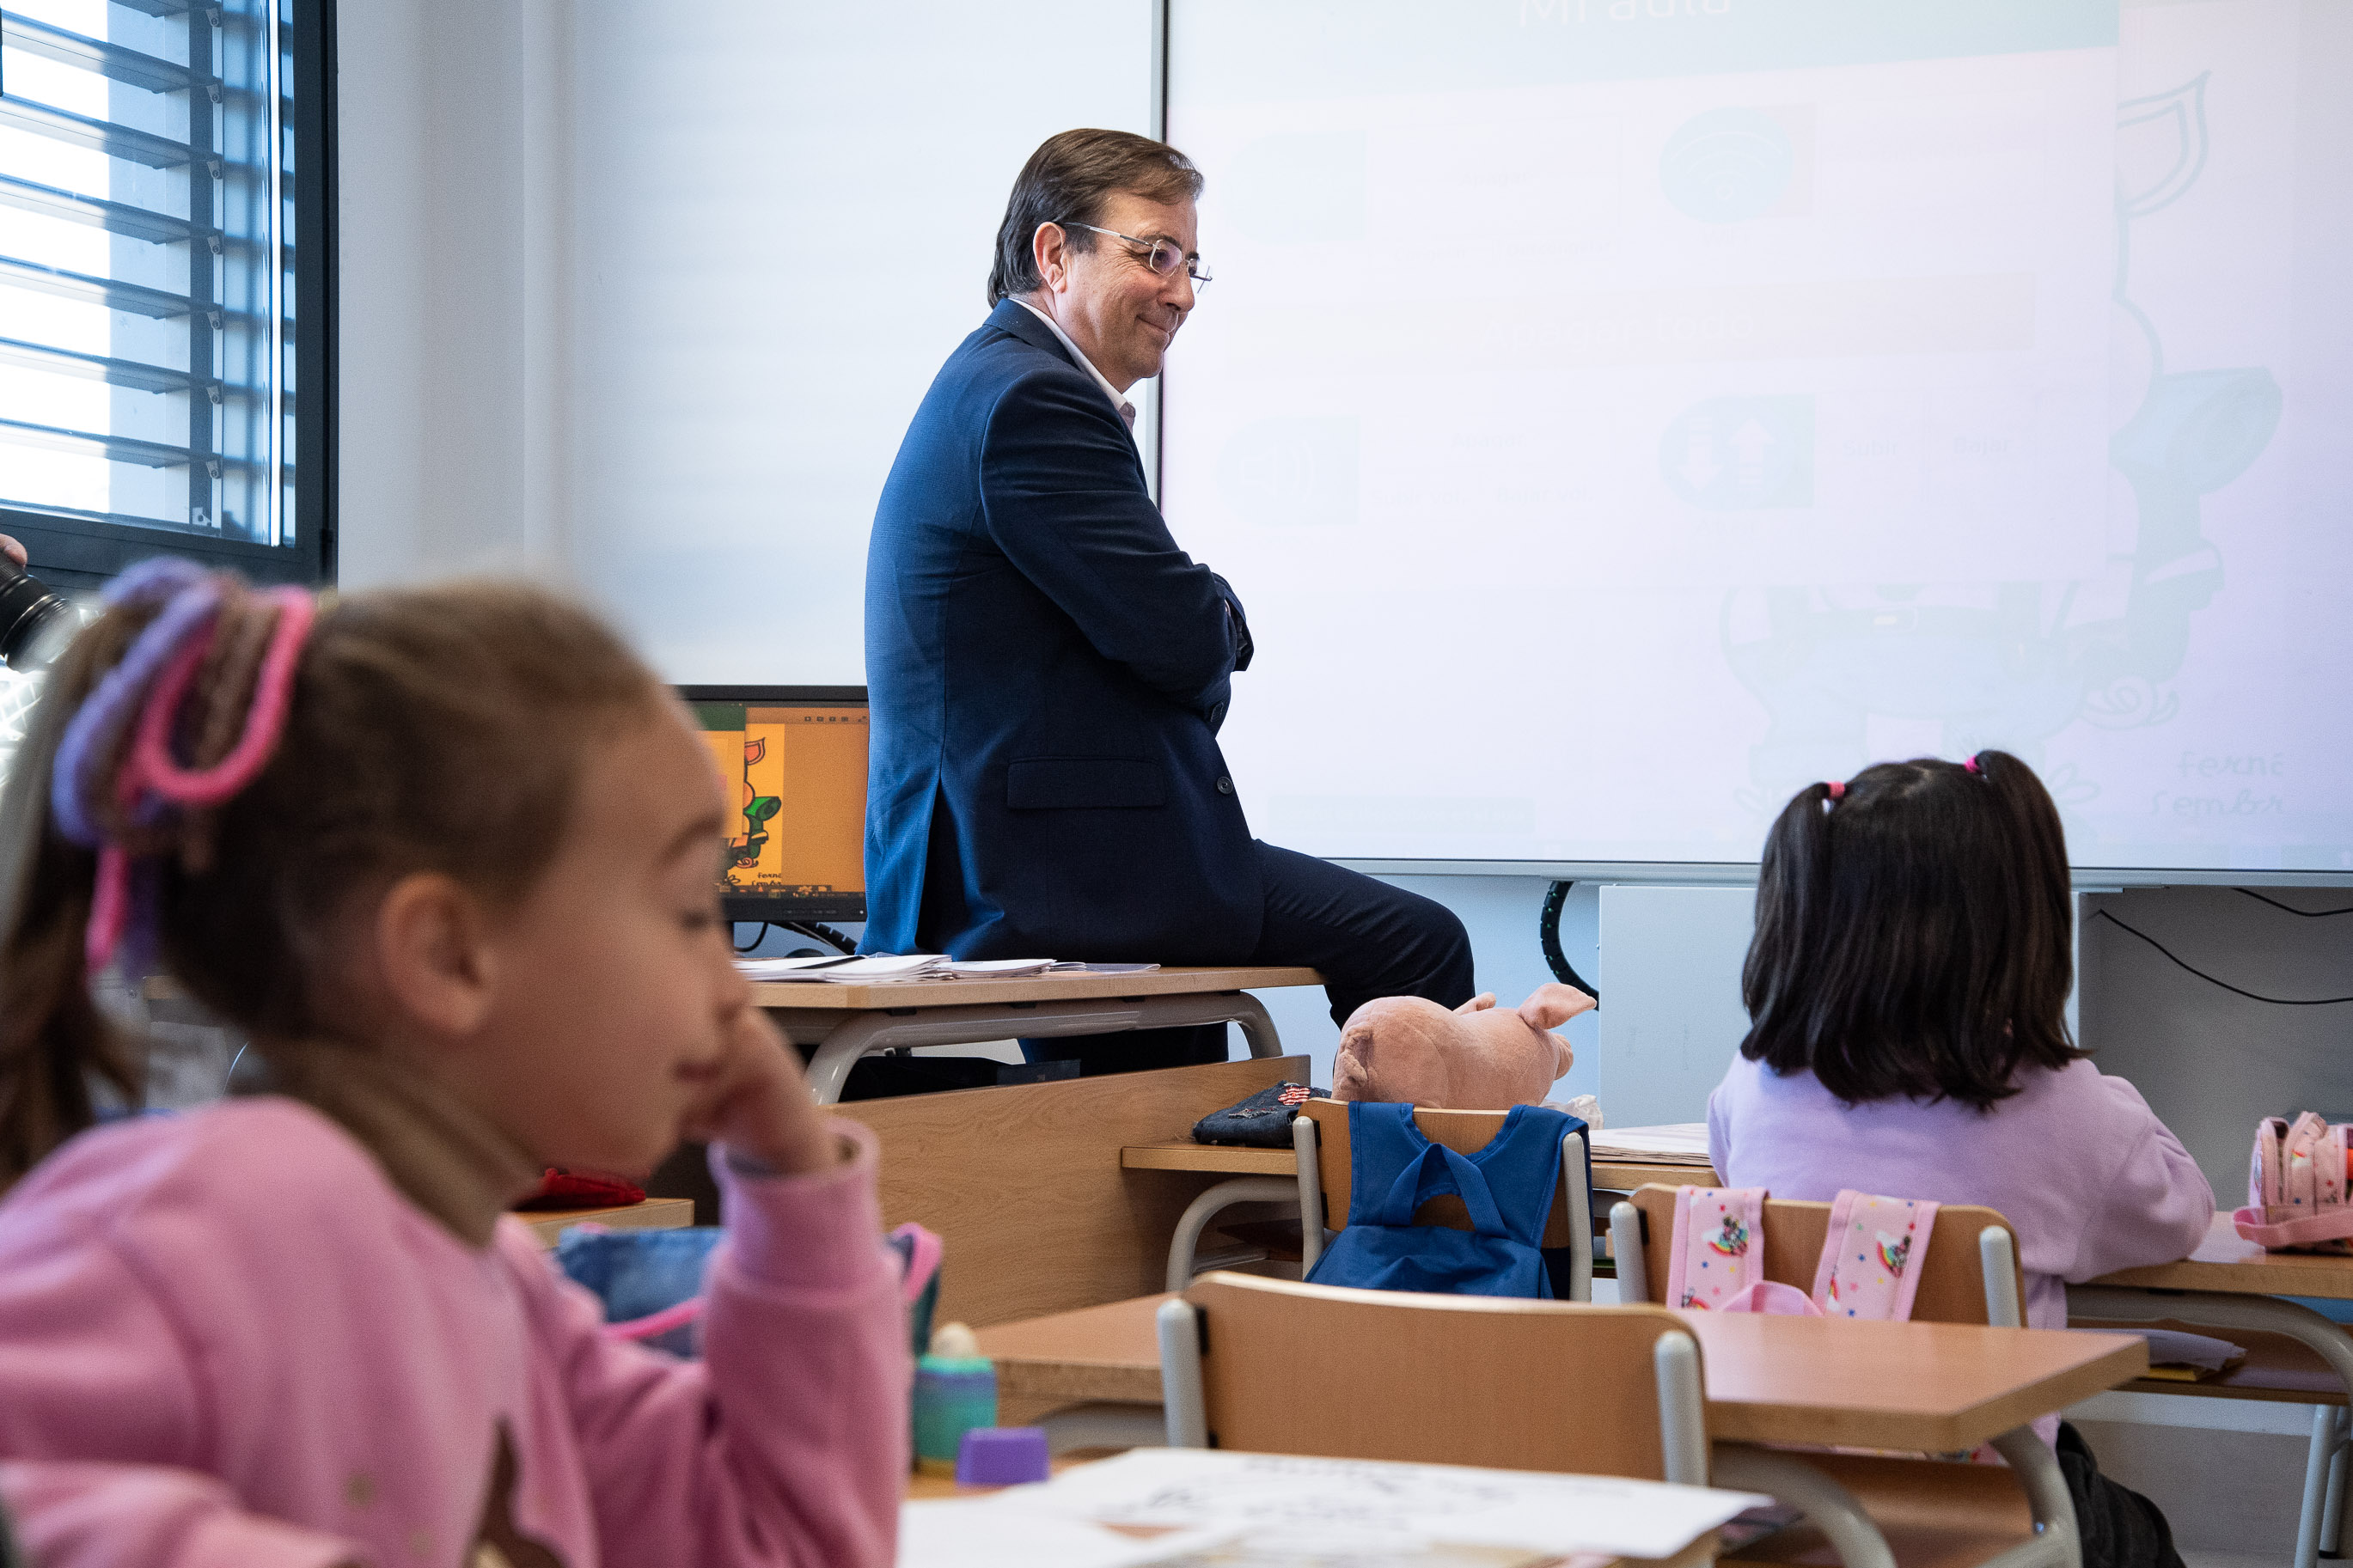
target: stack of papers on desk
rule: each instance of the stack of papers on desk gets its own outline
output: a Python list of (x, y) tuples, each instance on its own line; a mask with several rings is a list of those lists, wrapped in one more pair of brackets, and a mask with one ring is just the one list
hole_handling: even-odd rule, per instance
[(1039, 959), (1010, 959), (960, 961), (939, 954), (891, 955), (878, 954), (862, 957), (822, 955), (765, 959), (737, 959), (738, 971), (754, 982), (823, 982), (866, 984), (926, 980), (963, 980), (1020, 977), (1050, 973), (1143, 973), (1159, 969), (1155, 963), (1088, 963)]
[(1609, 1129), (1594, 1133), (1590, 1152), (1594, 1159), (1705, 1167), (1710, 1165), (1706, 1123), (1695, 1122)]
[(943, 973), (951, 961), (939, 954), (897, 955), (880, 954), (863, 957), (827, 956), (737, 961), (738, 971), (753, 981), (826, 982), (863, 984), (934, 977)]
[[(1598, 1564), (1618, 1556), (1668, 1558), (1763, 1498), (1707, 1489), (1603, 1478), (1201, 1450), (1143, 1449), (1071, 1469), (1045, 1485), (1010, 1489), (990, 1498), (906, 1505), (902, 1538), (902, 1568), (1020, 1561), (1043, 1568), (1276, 1568), (1338, 1561), (1419, 1568), (1523, 1568), (1559, 1561)], [(1000, 1541), (1027, 1548), (992, 1552), (983, 1543)]]

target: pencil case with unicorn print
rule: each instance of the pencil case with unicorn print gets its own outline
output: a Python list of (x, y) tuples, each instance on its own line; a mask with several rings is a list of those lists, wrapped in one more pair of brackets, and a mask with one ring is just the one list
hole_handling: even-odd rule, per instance
[(2251, 1163), (2248, 1205), (2233, 1213), (2234, 1227), (2242, 1238), (2258, 1244), (2269, 1250), (2353, 1254), (2353, 1203), (2348, 1202), (2348, 1138), (2353, 1125), (2330, 1122), (2308, 1110), (2293, 1119), (2267, 1118), (2258, 1123)]

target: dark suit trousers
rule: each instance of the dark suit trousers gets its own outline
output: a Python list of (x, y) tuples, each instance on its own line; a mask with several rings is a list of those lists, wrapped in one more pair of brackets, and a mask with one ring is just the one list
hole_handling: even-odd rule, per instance
[[(1310, 966), (1323, 973), (1333, 1021), (1341, 1025), (1363, 1003), (1384, 996), (1415, 994), (1453, 1008), (1474, 994), (1471, 942), (1459, 918), (1436, 901), (1293, 851), (1254, 840), (1265, 900), (1263, 921), (1257, 944), (1226, 961), (1240, 966)], [(1212, 1026), (1022, 1041), (1030, 1061), (1079, 1059), (1082, 1076), (1225, 1060), (1229, 1026)]]

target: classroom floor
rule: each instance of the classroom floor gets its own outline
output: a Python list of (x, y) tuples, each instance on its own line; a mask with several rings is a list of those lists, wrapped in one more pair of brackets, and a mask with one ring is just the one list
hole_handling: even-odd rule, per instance
[(2187, 1568), (2277, 1568), (2293, 1558), (2306, 1449), (2306, 1438), (2273, 1434), (2086, 1420), (2077, 1424), (2107, 1475), (2159, 1502), (2172, 1526)]

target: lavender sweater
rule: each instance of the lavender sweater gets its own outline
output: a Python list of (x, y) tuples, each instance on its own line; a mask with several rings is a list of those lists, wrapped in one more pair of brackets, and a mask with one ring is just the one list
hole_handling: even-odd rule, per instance
[(2216, 1209), (2211, 1187), (2200, 1170), (2131, 1085), (2079, 1058), (2063, 1069), (2027, 1068), (2018, 1093), (1983, 1114), (1964, 1104), (1894, 1100), (1850, 1106), (1836, 1100), (1810, 1071), (1781, 1078), (1756, 1062), (1737, 1058), (1709, 1101), (1709, 1147), (1715, 1168), (1730, 1187), (1766, 1187), (1776, 1198), (1828, 1201), (1844, 1187), (1876, 1194), (1990, 1206), (2009, 1219), (2020, 1240), (2029, 1327), (2063, 1329), (2067, 1322), (2063, 1282), (2185, 1257), (2203, 1240)]
[(687, 1364), (601, 1337), (596, 1302), (558, 1277), (520, 1223), (501, 1218), (487, 1247), (471, 1247), (405, 1198), (352, 1135), (317, 1111), (289, 1099), (259, 1098), (97, 1130), (63, 1147), (0, 1203), (0, 1491), (43, 1568), (136, 1563), (184, 1568), (452, 1568), (484, 1560), (526, 1568), (593, 1568), (601, 1563), (887, 1565), (907, 1463), (908, 1351), (894, 1269), (880, 1239), (874, 1144), (863, 1129), (834, 1123), (861, 1152), (853, 1163), (810, 1175), (743, 1178), (712, 1161), (728, 1188), (730, 1233), (710, 1268), (705, 1362)]

